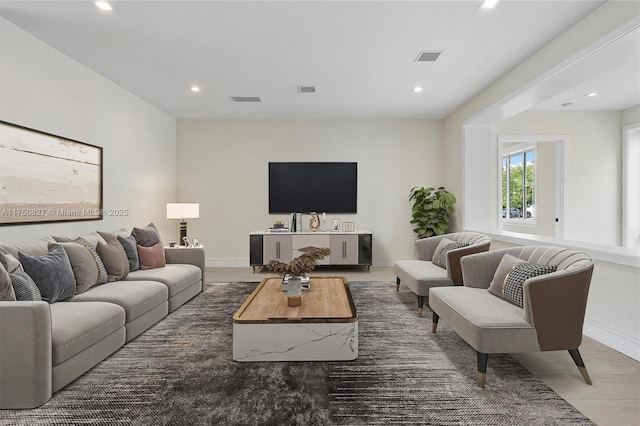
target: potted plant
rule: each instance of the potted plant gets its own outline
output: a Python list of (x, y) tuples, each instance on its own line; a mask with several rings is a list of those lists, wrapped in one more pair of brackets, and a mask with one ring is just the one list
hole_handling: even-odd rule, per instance
[(453, 211), (453, 207), (457, 201), (454, 195), (443, 188), (445, 187), (433, 188), (415, 187), (411, 189), (409, 200), (413, 200), (414, 204), (412, 208), (412, 220), (409, 222), (415, 226), (414, 231), (420, 239), (446, 233), (448, 227), (450, 216)]
[(310, 273), (315, 268), (317, 261), (323, 259), (331, 253), (329, 248), (306, 247), (299, 250), (304, 253), (287, 264), (273, 260), (266, 265), (267, 270), (271, 272), (277, 273), (283, 276), (289, 275), (287, 287), (287, 298), (288, 306), (301, 306), (301, 294), (302, 286), (301, 275)]

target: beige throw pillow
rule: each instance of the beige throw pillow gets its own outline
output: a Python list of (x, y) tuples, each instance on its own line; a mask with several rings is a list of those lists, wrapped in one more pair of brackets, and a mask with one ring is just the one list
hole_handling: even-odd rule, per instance
[(527, 262), (514, 256), (509, 254), (505, 254), (502, 258), (497, 268), (493, 278), (489, 286), (488, 291), (495, 295), (499, 297), (504, 298), (503, 293), (503, 288), (506, 278), (516, 264), (526, 263)]

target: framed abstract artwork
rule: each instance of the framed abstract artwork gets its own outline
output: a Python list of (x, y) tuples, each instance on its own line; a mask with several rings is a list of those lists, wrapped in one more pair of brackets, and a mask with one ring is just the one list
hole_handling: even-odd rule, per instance
[(5, 122), (0, 121), (0, 225), (16, 225), (34, 223), (91, 220), (99, 220), (103, 218), (102, 203), (102, 148), (92, 145)]

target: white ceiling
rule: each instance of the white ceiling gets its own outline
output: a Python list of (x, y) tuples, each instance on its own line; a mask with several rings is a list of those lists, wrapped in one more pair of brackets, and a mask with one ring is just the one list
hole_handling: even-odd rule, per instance
[[(91, 1), (0, 1), (0, 15), (38, 38), (176, 118), (443, 118), (601, 5), (603, 1), (530, 1), (504, 0), (493, 10), (477, 9), (479, 1), (193, 1), (111, 1), (117, 11), (101, 13)], [(421, 50), (444, 51), (436, 63), (419, 63), (414, 61)], [(233, 104), (229, 96), (260, 96), (264, 102), (257, 104)], [(297, 85), (316, 85), (317, 94), (298, 94)], [(201, 93), (191, 93), (190, 85), (200, 85)], [(424, 88), (422, 93), (412, 93), (416, 84)]]

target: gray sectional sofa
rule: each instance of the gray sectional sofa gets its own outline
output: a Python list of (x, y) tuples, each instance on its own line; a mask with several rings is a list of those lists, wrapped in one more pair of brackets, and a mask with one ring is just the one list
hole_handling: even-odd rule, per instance
[[(203, 248), (168, 248), (163, 251), (167, 266), (151, 269), (131, 271), (121, 280), (94, 286), (79, 294), (55, 303), (43, 301), (0, 301), (0, 409), (33, 408), (45, 403), (56, 392), (80, 376), (203, 290), (205, 265)], [(0, 251), (18, 256), (18, 251), (31, 256), (44, 256), (57, 241), (50, 237), (36, 241), (0, 246)], [(115, 231), (114, 235), (129, 236), (129, 231)]]

